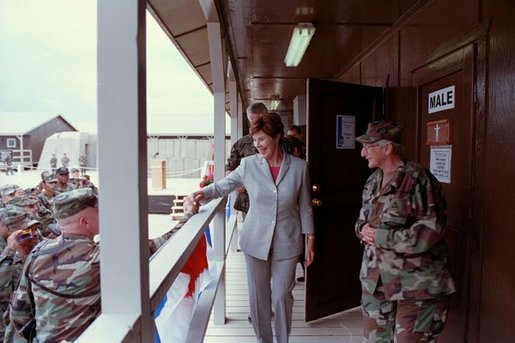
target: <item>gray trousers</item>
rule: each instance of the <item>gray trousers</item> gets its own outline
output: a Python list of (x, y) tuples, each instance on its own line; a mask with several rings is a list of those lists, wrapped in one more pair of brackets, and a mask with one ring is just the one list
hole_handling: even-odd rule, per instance
[(275, 325), (276, 339), (278, 343), (287, 343), (289, 334), (291, 329), (293, 300), (292, 291), (295, 285), (295, 273), (298, 256), (287, 259), (275, 260), (271, 257), (266, 261), (245, 254), (246, 261), (250, 311), (254, 330), (259, 343), (273, 343), (273, 335), (271, 322), (272, 318), (272, 305), (273, 303), (275, 314)]

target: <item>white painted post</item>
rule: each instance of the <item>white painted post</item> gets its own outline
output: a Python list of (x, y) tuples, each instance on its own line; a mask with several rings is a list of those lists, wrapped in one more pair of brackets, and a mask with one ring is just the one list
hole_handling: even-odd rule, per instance
[[(219, 180), (223, 178), (225, 173), (225, 74), (224, 69), (222, 44), (220, 26), (220, 22), (207, 22), (212, 75), (214, 95), (214, 126), (215, 166), (215, 180)], [(214, 243), (215, 259), (218, 261), (224, 261), (225, 257), (225, 212), (223, 208), (216, 214), (214, 221)], [(226, 297), (225, 270), (218, 286), (218, 291), (215, 299), (214, 308), (214, 323), (218, 325), (225, 325), (225, 301)]]
[(99, 178), (102, 188), (100, 195), (101, 275), (102, 315), (141, 315), (140, 327), (133, 328), (135, 337), (141, 342), (153, 342), (153, 323), (150, 311), (149, 288), (147, 189), (146, 98), (146, 53), (145, 12), (146, 0), (110, 0), (98, 2), (98, 146)]
[[(229, 81), (230, 103), (231, 125), (231, 147), (238, 139), (238, 101), (237, 84), (235, 80)], [(235, 230), (232, 238), (231, 245), (231, 251), (236, 252), (238, 249), (238, 230)], [(231, 207), (231, 212), (234, 211), (233, 206), (238, 192), (233, 192), (231, 195), (231, 199), (230, 204), (227, 205)]]

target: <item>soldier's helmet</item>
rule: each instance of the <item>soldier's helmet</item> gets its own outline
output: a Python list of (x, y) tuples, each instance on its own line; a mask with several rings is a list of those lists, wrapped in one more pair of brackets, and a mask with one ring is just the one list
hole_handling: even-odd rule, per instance
[(402, 128), (397, 123), (390, 121), (376, 121), (368, 124), (366, 133), (356, 138), (356, 141), (363, 143), (373, 143), (382, 140), (387, 140), (396, 143), (401, 143), (402, 133)]

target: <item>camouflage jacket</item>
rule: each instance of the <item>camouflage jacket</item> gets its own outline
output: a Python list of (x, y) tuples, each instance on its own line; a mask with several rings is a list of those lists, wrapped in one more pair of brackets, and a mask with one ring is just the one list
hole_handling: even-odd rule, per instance
[[(242, 137), (232, 146), (230, 156), (227, 160), (227, 170), (232, 171), (238, 167), (242, 158), (257, 154), (257, 150), (254, 146), (252, 136), (249, 134)], [(286, 152), (300, 158), (305, 159), (305, 146), (303, 142), (297, 139), (292, 139), (286, 136), (283, 141), (284, 149)], [(238, 194), (234, 204), (234, 209), (247, 213), (250, 205), (248, 193), (245, 191)]]
[[(7, 328), (9, 324), (9, 304), (13, 293), (18, 282), (18, 280), (21, 274), (24, 262), (24, 257), (15, 252), (6, 249), (7, 243), (4, 238), (0, 237), (0, 253), (1, 251), (0, 260), (0, 311), (1, 315), (0, 320), (0, 338), (3, 340)], [(12, 336), (13, 332), (8, 335)]]
[[(254, 146), (252, 137), (249, 133), (248, 135), (242, 137), (232, 146), (230, 156), (227, 160), (227, 170), (232, 171), (236, 169), (240, 164), (241, 159), (245, 157), (251, 156), (257, 154), (257, 150)], [(247, 214), (249, 207), (249, 197), (246, 191), (244, 192), (239, 192), (236, 199), (234, 204), (234, 208)]]
[[(10, 314), (11, 320), (16, 330), (20, 331), (34, 319), (37, 335), (36, 342), (49, 342), (74, 341), (91, 323), (98, 315), (101, 309), (100, 288), (100, 265), (99, 244), (86, 237), (66, 237), (62, 235), (58, 238), (44, 240), (35, 247), (28, 257), (17, 289), (12, 299)], [(179, 223), (169, 231), (157, 238), (148, 241), (151, 256), (158, 249), (181, 228), (191, 215), (186, 213)]]
[(60, 186), (58, 182), (55, 192), (55, 196), (56, 196), (61, 193), (62, 193), (76, 189), (76, 187), (72, 184), (69, 181), (66, 186), (66, 188)]
[(393, 179), (384, 188), (380, 189), (383, 173), (379, 168), (369, 177), (363, 191), (363, 203), (355, 229), (359, 238), (361, 229), (367, 223), (377, 229), (375, 245), (365, 245), (360, 276), (362, 287), (373, 295), (380, 281), (383, 287), (386, 299), (397, 300), (429, 299), (455, 292), (455, 287), (447, 267), (447, 248), (443, 239), (446, 222), (445, 210), (446, 204), (441, 185), (429, 171), (417, 163), (405, 161), (396, 171)]

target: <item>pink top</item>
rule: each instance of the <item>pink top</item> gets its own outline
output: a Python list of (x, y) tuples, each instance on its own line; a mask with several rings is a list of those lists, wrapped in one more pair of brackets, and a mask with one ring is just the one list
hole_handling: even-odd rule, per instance
[(270, 167), (270, 168), (272, 175), (274, 183), (276, 181), (280, 171), (280, 166), (278, 167)]

